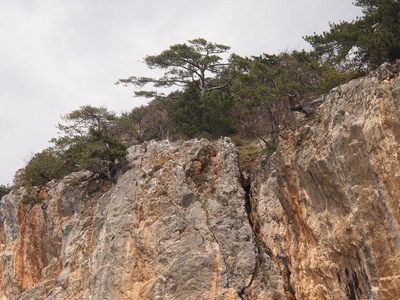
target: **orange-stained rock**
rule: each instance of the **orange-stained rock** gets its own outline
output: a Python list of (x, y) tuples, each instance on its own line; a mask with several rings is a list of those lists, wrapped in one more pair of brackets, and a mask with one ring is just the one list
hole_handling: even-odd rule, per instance
[[(259, 267), (255, 237), (247, 217), (245, 193), (241, 185), (237, 151), (234, 145), (227, 140), (222, 139), (213, 143), (206, 140), (196, 140), (174, 144), (167, 142), (151, 142), (130, 148), (127, 158), (131, 165), (114, 186), (109, 187), (89, 172), (74, 173), (59, 181), (50, 184), (44, 204), (30, 205), (20, 204), (26, 190), (21, 190), (4, 198), (0, 207), (0, 217), (5, 220), (1, 226), (2, 247), (8, 247), (11, 251), (1, 253), (3, 273), (1, 277), (5, 300), (23, 297), (30, 299), (158, 299), (243, 299), (244, 291), (249, 294), (255, 286), (264, 286), (256, 277)], [(279, 282), (279, 271), (270, 259), (264, 266), (275, 266), (272, 272)], [(277, 288), (283, 291), (281, 283)], [(246, 299), (257, 299), (253, 296)]]
[(400, 81), (399, 64), (385, 65), (367, 77), (350, 82), (317, 99), (304, 100), (301, 105), (308, 115), (287, 111), (283, 116), (278, 150), (270, 157), (261, 156), (248, 192), (243, 189), (237, 150), (228, 138), (210, 142), (204, 139), (184, 142), (152, 141), (129, 148), (127, 171), (119, 177), (116, 184), (102, 180), (89, 171), (73, 173), (40, 189), (39, 195), (46, 198), (38, 205), (25, 205), (20, 202), (29, 191), (22, 187), (0, 200), (0, 299), (219, 299), (223, 300), (294, 299), (397, 299), (400, 283)]
[[(285, 279), (285, 290), (298, 299), (397, 299), (400, 285), (400, 162), (399, 158), (400, 118), (400, 63), (393, 65), (385, 65), (365, 78), (358, 79), (332, 90), (330, 94), (317, 99), (312, 103), (316, 108), (307, 118), (298, 113), (297, 128), (287, 128), (282, 132), (279, 148), (265, 168), (259, 169), (252, 186), (252, 217), (261, 236), (274, 257), (280, 257), (280, 268)], [(392, 74), (390, 81), (382, 80), (388, 72)]]

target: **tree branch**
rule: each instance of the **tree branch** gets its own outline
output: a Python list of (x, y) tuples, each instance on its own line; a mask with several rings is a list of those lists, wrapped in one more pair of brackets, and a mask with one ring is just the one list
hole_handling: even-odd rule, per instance
[(209, 88), (205, 91), (208, 91), (206, 92), (219, 89), (222, 89), (228, 86), (236, 76), (236, 72), (234, 72), (234, 74), (226, 83), (222, 85)]

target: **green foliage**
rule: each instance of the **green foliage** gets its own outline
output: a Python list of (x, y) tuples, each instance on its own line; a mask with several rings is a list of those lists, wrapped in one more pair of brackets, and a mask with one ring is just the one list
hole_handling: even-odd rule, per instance
[(393, 62), (400, 57), (400, 2), (397, 0), (356, 0), (354, 4), (362, 8), (363, 16), (354, 21), (350, 22), (343, 21), (338, 24), (330, 24), (330, 30), (319, 35), (306, 36), (305, 40), (313, 46), (315, 53), (325, 61), (341, 68), (351, 68), (363, 71), (373, 69), (385, 62)]
[(34, 204), (32, 205), (37, 204), (42, 203), (42, 202), (44, 199), (44, 197), (40, 197), (28, 195), (24, 195), (22, 201), (20, 201), (24, 204)]
[(285, 99), (288, 97), (296, 97), (300, 99), (316, 93), (320, 91), (324, 92), (337, 85), (346, 82), (354, 77), (354, 72), (339, 72), (336, 68), (325, 66), (321, 66), (315, 58), (310, 53), (304, 51), (294, 51), (290, 53), (283, 52), (278, 55), (272, 55), (264, 54), (258, 57), (244, 58), (238, 56), (234, 56), (233, 62), (238, 68), (237, 75), (231, 87), (231, 91), (235, 95), (237, 103), (250, 110), (262, 103)]
[(107, 133), (115, 123), (117, 119), (116, 115), (112, 112), (108, 111), (106, 107), (95, 107), (88, 105), (81, 107), (62, 117), (63, 120), (73, 124), (67, 125), (58, 124), (57, 128), (67, 136), (65, 137), (72, 138), (77, 136), (84, 137), (89, 133), (89, 129), (92, 128), (98, 130), (102, 130)]
[(10, 191), (11, 193), (12, 187), (1, 184), (0, 187), (0, 199), (4, 196), (8, 194)]
[(205, 174), (199, 173), (201, 174), (195, 174), (192, 178), (193, 182), (198, 185), (204, 184), (208, 179), (207, 175)]
[[(229, 58), (229, 62), (224, 62), (222, 55), (229, 50), (228, 46), (208, 42), (202, 38), (190, 40), (188, 44), (177, 44), (171, 46), (160, 54), (146, 57), (145, 62), (150, 69), (157, 68), (165, 70), (163, 78), (133, 77), (118, 80), (117, 84), (132, 84), (138, 88), (150, 83), (155, 87), (168, 86), (181, 86), (181, 90), (174, 91), (167, 96), (162, 96), (153, 91), (140, 91), (135, 94), (153, 99), (148, 105), (133, 109), (131, 113), (125, 115), (123, 126), (139, 143), (145, 140), (181, 137), (186, 138), (203, 137), (216, 138), (237, 133), (247, 137), (254, 134), (260, 138), (268, 130), (273, 144), (277, 144), (282, 109), (273, 104), (266, 104), (289, 99), (289, 109), (304, 112), (299, 103), (301, 99), (326, 91), (353, 78), (353, 73), (341, 72), (331, 66), (321, 66), (317, 58), (304, 50), (274, 55), (263, 54), (257, 57), (244, 58), (234, 54)], [(264, 119), (256, 115), (265, 114)]]
[(21, 181), (25, 184), (32, 185), (42, 185), (54, 179), (58, 179), (63, 177), (68, 174), (76, 170), (75, 166), (74, 166), (67, 161), (60, 152), (55, 150), (52, 148), (48, 148), (39, 153), (36, 153), (30, 160), (27, 164), (16, 176), (17, 181)]
[(339, 70), (334, 67), (325, 65), (327, 66), (321, 66), (320, 69), (321, 74), (321, 78), (317, 87), (316, 92), (325, 93), (329, 92), (333, 88), (343, 84), (359, 76), (359, 74), (353, 70)]
[(175, 126), (174, 131), (182, 132), (185, 135), (190, 138), (206, 133), (207, 133), (213, 137), (219, 137), (222, 135), (228, 135), (235, 132), (235, 123), (233, 117), (229, 113), (234, 106), (234, 100), (229, 94), (218, 90), (207, 93), (202, 99), (199, 90), (193, 88), (189, 88), (182, 92), (174, 93), (175, 101), (171, 103), (169, 112)]
[(231, 135), (237, 131), (236, 126), (237, 125), (234, 119), (232, 114), (232, 110), (235, 104), (234, 99), (231, 95), (227, 93), (220, 90), (216, 90), (206, 94), (203, 98), (204, 108), (205, 111), (202, 123), (203, 125), (202, 131), (211, 134), (214, 138), (218, 138), (224, 136)]
[(197, 134), (202, 131), (202, 119), (205, 111), (203, 106), (200, 100), (200, 93), (197, 89), (193, 88), (187, 88), (184, 92), (174, 93), (176, 100), (172, 103), (169, 111), (174, 123), (176, 130), (181, 132), (187, 136), (191, 138)]
[[(148, 106), (133, 110), (129, 116), (135, 127), (139, 141), (147, 140), (153, 138), (164, 138), (170, 133), (178, 133), (190, 138), (207, 135), (212, 137), (230, 134), (235, 131), (235, 123), (229, 112), (234, 105), (233, 98), (225, 90), (236, 74), (230, 70), (231, 63), (223, 62), (223, 55), (231, 48), (224, 45), (209, 42), (201, 38), (189, 40), (189, 44), (179, 44), (173, 45), (158, 55), (145, 57), (145, 62), (150, 69), (157, 68), (166, 70), (162, 78), (135, 77), (133, 76), (126, 79), (120, 79), (117, 84), (132, 84), (138, 88), (150, 83), (157, 87), (166, 87), (173, 86), (184, 87), (181, 91), (172, 92), (166, 97), (158, 95), (152, 91), (142, 91), (136, 92), (136, 96), (155, 97)], [(161, 120), (154, 120), (154, 116), (161, 116)]]
[[(231, 47), (209, 42), (201, 38), (189, 40), (189, 46), (186, 43), (173, 45), (158, 55), (144, 57), (145, 62), (150, 69), (158, 68), (166, 70), (164, 76), (158, 79), (146, 77), (138, 77), (132, 76), (126, 79), (119, 79), (116, 84), (132, 84), (138, 87), (142, 87), (150, 82), (156, 87), (180, 86), (185, 87), (193, 87), (199, 90), (202, 95), (210, 91), (218, 89), (222, 89), (228, 85), (233, 77), (220, 84), (215, 85), (215, 77), (219, 75), (229, 63), (222, 63), (223, 58), (219, 55), (226, 53)], [(154, 96), (154, 92), (138, 92), (137, 95), (142, 96)], [(212, 75), (210, 78), (208, 74)]]
[(118, 119), (113, 112), (109, 112), (105, 107), (97, 108), (89, 106), (84, 106), (77, 110), (64, 116), (64, 120), (71, 123), (70, 125), (58, 125), (58, 128), (66, 134), (57, 139), (53, 139), (53, 141), (67, 159), (78, 169), (86, 169), (104, 176), (112, 180), (118, 168), (118, 161), (125, 157), (127, 153), (127, 146), (111, 135), (112, 130)]
[(127, 152), (127, 146), (120, 142), (112, 136), (104, 134), (104, 130), (98, 130), (91, 128), (90, 129), (88, 136), (81, 139), (74, 139), (65, 152), (65, 156), (72, 160), (79, 169), (85, 169), (105, 176), (112, 180), (117, 170), (117, 162), (126, 156)]
[(233, 56), (232, 63), (237, 67), (236, 76), (229, 88), (236, 104), (235, 114), (237, 117), (241, 135), (249, 138), (250, 133), (263, 140), (263, 136), (268, 136), (271, 140), (267, 145), (274, 145), (278, 144), (279, 127), (285, 110), (298, 111), (307, 114), (300, 105), (303, 99), (327, 92), (332, 88), (353, 79), (357, 74), (353, 71), (340, 71), (331, 66), (322, 66), (313, 55), (304, 51), (293, 51), (289, 53), (284, 52), (277, 55), (264, 54), (257, 57), (245, 58), (235, 55)]
[(258, 257), (258, 259), (260, 263), (264, 263), (266, 260), (265, 256), (263, 255), (265, 254), (259, 254)]
[[(336, 67), (355, 49), (352, 61), (375, 64), (378, 56), (385, 51), (384, 60), (390, 60), (398, 56), (398, 33), (398, 18), (398, 1), (376, 1), (358, 0), (355, 4), (364, 7), (365, 16), (353, 23), (344, 22), (331, 26), (331, 32), (306, 38), (314, 47), (314, 53), (303, 51), (284, 52), (277, 55), (264, 54), (248, 58), (232, 55), (227, 62), (224, 58), (230, 47), (200, 39), (190, 40), (188, 44), (177, 44), (157, 55), (145, 57), (148, 68), (158, 68), (166, 70), (162, 78), (133, 77), (118, 80), (117, 84), (132, 84), (139, 88), (149, 83), (156, 87), (178, 86), (183, 88), (164, 96), (152, 91), (137, 91), (137, 95), (153, 99), (147, 105), (135, 108), (119, 117), (104, 107), (83, 106), (62, 117), (67, 124), (57, 124), (61, 136), (52, 140), (56, 146), (34, 155), (25, 167), (17, 172), (15, 182), (24, 182), (28, 185), (42, 185), (53, 179), (58, 179), (76, 170), (87, 169), (113, 180), (127, 151), (126, 143), (139, 143), (151, 139), (207, 137), (211, 139), (236, 134), (247, 138), (256, 136), (267, 145), (261, 154), (266, 158), (276, 149), (282, 112), (287, 112), (287, 104), (283, 100), (288, 100), (290, 110), (304, 111), (299, 104), (301, 99), (325, 92), (355, 77), (359, 73)], [(260, 154), (257, 146), (243, 142), (239, 148), (239, 159), (243, 170), (252, 173), (254, 164)], [(369, 45), (375, 41), (387, 40), (393, 45), (377, 52)], [(200, 184), (208, 179), (203, 174), (193, 176), (194, 183)], [(321, 56), (337, 63), (321, 65)], [(1, 186), (0, 195), (7, 194), (8, 188)], [(385, 14), (392, 5), (394, 10)], [(375, 28), (371, 34), (370, 24)], [(158, 170), (150, 170), (150, 175)]]
[(260, 150), (258, 146), (254, 143), (245, 143), (241, 146), (238, 146), (239, 154), (239, 163), (241, 167), (242, 171), (250, 174), (254, 173), (255, 169), (254, 168), (256, 162), (260, 154)]
[(237, 125), (231, 112), (235, 105), (233, 97), (229, 94), (220, 90), (210, 91), (202, 97), (200, 91), (192, 86), (180, 91), (171, 92), (167, 97), (156, 97), (146, 106), (136, 107), (130, 113), (123, 116), (125, 129), (138, 143), (152, 139), (161, 139), (179, 137), (189, 138), (198, 137), (216, 138), (234, 133)]
[(261, 253), (263, 249), (263, 245), (262, 242), (258, 236), (256, 236), (255, 240), (257, 249), (259, 254), (260, 253)]

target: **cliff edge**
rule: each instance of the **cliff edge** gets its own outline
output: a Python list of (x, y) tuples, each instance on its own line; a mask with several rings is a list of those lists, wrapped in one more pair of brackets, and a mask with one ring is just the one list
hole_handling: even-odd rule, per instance
[(0, 204), (0, 299), (396, 299), (400, 284), (400, 164), (399, 157), (400, 121), (400, 63), (383, 66), (369, 76), (352, 81), (319, 98), (302, 102), (303, 112), (290, 112), (291, 116), (282, 124), (278, 149), (271, 157), (260, 156), (256, 171), (249, 185), (243, 186), (236, 146), (227, 138), (212, 142), (203, 139), (184, 142), (153, 141), (129, 148), (127, 170), (115, 184), (100, 179), (88, 171), (78, 172), (33, 191), (45, 199), (39, 204), (22, 204), (23, 196), (33, 192), (22, 188), (2, 198)]

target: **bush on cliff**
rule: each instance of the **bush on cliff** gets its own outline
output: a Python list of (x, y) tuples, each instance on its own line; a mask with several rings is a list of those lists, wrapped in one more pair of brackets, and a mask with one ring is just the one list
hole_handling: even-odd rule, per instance
[(70, 113), (64, 116), (64, 120), (70, 125), (57, 124), (64, 135), (52, 141), (63, 155), (66, 162), (75, 166), (76, 170), (85, 169), (106, 177), (111, 180), (115, 179), (114, 177), (118, 169), (118, 162), (126, 156), (128, 147), (116, 138), (112, 136), (114, 127), (116, 126), (118, 118), (114, 114), (103, 107), (98, 108), (90, 106), (82, 106), (81, 108)]
[(109, 135), (104, 134), (103, 130), (98, 130), (91, 128), (88, 135), (85, 139), (78, 138), (73, 140), (64, 154), (78, 169), (86, 169), (106, 177), (111, 180), (114, 180), (114, 177), (118, 169), (118, 162), (126, 156), (127, 152), (127, 146), (120, 142), (115, 138)]
[(119, 162), (124, 158), (127, 153), (127, 146), (111, 135), (114, 127), (118, 118), (113, 113), (102, 107), (98, 108), (90, 106), (84, 106), (79, 109), (72, 112), (63, 117), (70, 125), (63, 125), (59, 124), (58, 128), (65, 134), (57, 139), (52, 140), (56, 147), (46, 149), (39, 153), (36, 153), (29, 161), (25, 167), (17, 171), (14, 178), (14, 186), (18, 187), (22, 185), (27, 187), (44, 185), (48, 182), (54, 179), (59, 179), (75, 171), (86, 169), (98, 174), (111, 180), (115, 180), (115, 176), (119, 167)]
[(16, 174), (14, 178), (14, 183), (17, 185), (43, 185), (52, 180), (61, 178), (70, 173), (76, 170), (75, 166), (66, 160), (62, 153), (53, 149), (54, 148), (48, 148), (39, 153), (36, 153), (29, 161), (25, 167), (19, 170)]
[(4, 196), (8, 194), (12, 189), (11, 187), (1, 184), (0, 187), (0, 199)]

